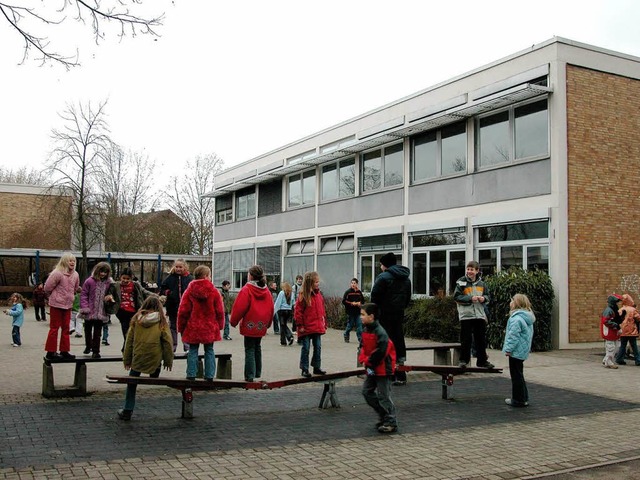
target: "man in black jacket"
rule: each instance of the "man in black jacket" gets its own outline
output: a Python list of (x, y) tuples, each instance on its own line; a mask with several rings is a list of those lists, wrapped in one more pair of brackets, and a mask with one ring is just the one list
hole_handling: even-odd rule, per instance
[[(402, 365), (406, 360), (406, 349), (403, 326), (404, 318), (404, 311), (411, 299), (411, 290), (410, 271), (406, 266), (398, 265), (394, 253), (390, 252), (381, 257), (380, 262), (382, 272), (375, 280), (371, 293), (371, 302), (377, 304), (380, 311), (380, 323), (387, 332), (395, 346), (398, 365)], [(406, 373), (396, 371), (396, 380), (393, 385), (406, 385)]]

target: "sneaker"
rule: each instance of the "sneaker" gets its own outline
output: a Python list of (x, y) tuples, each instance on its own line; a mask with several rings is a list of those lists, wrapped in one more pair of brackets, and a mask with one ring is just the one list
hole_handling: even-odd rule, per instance
[(384, 424), (377, 428), (380, 433), (392, 433), (397, 431), (397, 425)]
[(301, 375), (302, 376), (306, 378), (308, 378), (312, 377), (311, 373), (306, 369), (303, 369)]
[(108, 341), (107, 340), (103, 340), (102, 343), (102, 345), (108, 346), (110, 345)]
[(614, 364), (605, 364), (604, 366), (605, 368), (614, 369), (618, 369), (618, 366)]
[(488, 361), (487, 361), (483, 364), (477, 364), (477, 367), (481, 368), (485, 368), (492, 369), (496, 367), (491, 363)]
[(75, 338), (82, 338), (83, 336), (82, 334), (78, 333), (76, 333), (75, 336)]
[(510, 398), (506, 398), (508, 399), (505, 399), (505, 403), (510, 406), (518, 408), (526, 407), (530, 404), (527, 402), (523, 402), (525, 403), (519, 402), (518, 402)]
[(293, 344), (294, 340), (293, 336), (289, 338), (288, 341), (288, 345), (291, 346)]
[(128, 410), (120, 409), (117, 412), (119, 419), (126, 421), (130, 420), (132, 416), (132, 410)]
[(404, 386), (408, 383), (406, 381), (398, 380), (397, 380), (392, 383), (393, 386)]
[(468, 364), (467, 362), (462, 362), (462, 361), (458, 363), (458, 367), (461, 368), (465, 368), (469, 365)]
[(228, 335), (226, 335), (222, 338), (225, 340), (232, 340), (232, 338)]
[(12, 343), (12, 347), (18, 347), (21, 346), (15, 343)]
[(70, 329), (69, 332), (69, 334), (73, 334), (75, 331), (75, 329)]
[(344, 336), (344, 342), (346, 343), (350, 343), (350, 339), (349, 336), (345, 335)]
[(46, 357), (48, 359), (53, 360), (57, 360), (62, 359), (62, 356), (56, 352), (47, 352)]
[(68, 352), (60, 352), (60, 354), (61, 358), (68, 359), (74, 359), (76, 358), (75, 355), (71, 354)]
[(325, 375), (327, 373), (326, 371), (321, 369), (322, 368), (313, 368), (313, 374), (316, 375)]
[(100, 359), (101, 357), (100, 353), (95, 352), (95, 353), (92, 354), (92, 358), (95, 359)]
[(83, 354), (90, 354), (92, 350), (91, 347), (86, 347), (83, 352)]

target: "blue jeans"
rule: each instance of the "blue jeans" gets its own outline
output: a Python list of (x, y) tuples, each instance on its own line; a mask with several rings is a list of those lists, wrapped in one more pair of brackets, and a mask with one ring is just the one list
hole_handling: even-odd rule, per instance
[(380, 421), (387, 425), (397, 426), (396, 409), (394, 404), (390, 396), (392, 377), (382, 376), (366, 376), (362, 389), (362, 393), (366, 401), (377, 413)]
[[(203, 344), (204, 350), (204, 379), (213, 379), (215, 374), (215, 356), (213, 343), (209, 343), (207, 344)], [(198, 361), (199, 343), (190, 343), (187, 355), (187, 365), (186, 376), (195, 378), (197, 374)]]
[(359, 342), (361, 341), (362, 335), (362, 329), (363, 329), (360, 314), (360, 312), (355, 313), (347, 313), (348, 318), (344, 335), (347, 340), (353, 327), (357, 328), (356, 329), (356, 334)]
[[(133, 411), (135, 406), (137, 384), (127, 384), (127, 388), (126, 390), (125, 397), (124, 410)], [(131, 369), (129, 372), (129, 376), (140, 377), (141, 372)], [(150, 375), (151, 378), (158, 378), (162, 367), (159, 366), (155, 372)]]
[(277, 311), (276, 313), (275, 311), (273, 319), (273, 323), (274, 333), (278, 334), (280, 331), (279, 319)]
[(225, 313), (225, 323), (223, 332), (223, 336), (225, 337), (229, 337), (230, 329), (230, 323), (229, 319), (230, 317), (229, 313)]
[(311, 334), (301, 337), (301, 343), (300, 370), (309, 370), (309, 359), (310, 343), (313, 343), (313, 353), (311, 361), (311, 366), (314, 368), (321, 368), (321, 334)]
[(108, 323), (104, 323), (102, 329), (102, 340), (103, 342), (107, 342), (109, 337), (109, 325)]
[(261, 377), (262, 364), (261, 347), (261, 343), (262, 337), (250, 337), (244, 336), (245, 359), (244, 374), (246, 381), (253, 381), (257, 376), (257, 378)]
[(20, 328), (19, 326), (13, 325), (12, 328), (12, 338), (13, 344), (20, 345), (21, 345)]
[(617, 363), (623, 362), (626, 355), (626, 351), (627, 343), (631, 346), (635, 360), (635, 365), (640, 365), (640, 355), (638, 349), (637, 341), (637, 337), (620, 336), (620, 347), (615, 359)]

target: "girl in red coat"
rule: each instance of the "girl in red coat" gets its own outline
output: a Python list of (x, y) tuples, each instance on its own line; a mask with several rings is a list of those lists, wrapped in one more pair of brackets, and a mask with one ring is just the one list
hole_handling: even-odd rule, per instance
[(211, 271), (209, 267), (200, 264), (194, 271), (195, 279), (190, 282), (181, 299), (177, 314), (177, 326), (183, 342), (188, 344), (187, 364), (186, 377), (190, 380), (195, 380), (197, 370), (199, 346), (201, 342), (204, 347), (204, 379), (211, 382), (215, 374), (215, 356), (213, 342), (221, 340), (221, 331), (224, 327), (224, 308), (222, 298), (219, 292), (213, 285), (210, 279)]
[(263, 267), (255, 265), (248, 270), (248, 280), (235, 299), (231, 312), (230, 323), (234, 328), (240, 323), (240, 334), (244, 336), (245, 359), (244, 375), (246, 381), (251, 382), (256, 378), (261, 377), (262, 366), (261, 345), (262, 338), (266, 333), (273, 320), (274, 312), (274, 305), (271, 293), (267, 287)]
[(310, 343), (313, 343), (313, 355), (311, 361), (311, 365), (313, 368), (313, 374), (318, 375), (326, 374), (326, 371), (321, 369), (321, 335), (325, 334), (326, 330), (326, 318), (324, 300), (319, 288), (320, 282), (320, 278), (317, 272), (307, 272), (304, 276), (301, 291), (295, 305), (295, 320), (298, 336), (302, 345), (300, 361), (300, 367), (303, 377), (311, 377), (309, 370), (309, 357)]

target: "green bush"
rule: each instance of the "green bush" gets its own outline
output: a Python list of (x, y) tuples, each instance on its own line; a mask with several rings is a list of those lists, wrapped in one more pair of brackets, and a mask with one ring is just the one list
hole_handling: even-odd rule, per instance
[(459, 341), (459, 323), (457, 315), (457, 308), (452, 296), (444, 296), (442, 297), (432, 297), (413, 300), (409, 306), (405, 311), (405, 334), (410, 337), (414, 338), (429, 339), (446, 343)]
[(494, 275), (487, 276), (484, 280), (488, 287), (490, 299), (489, 307), (490, 319), (487, 331), (487, 343), (490, 348), (501, 349), (504, 339), (506, 325), (509, 315), (509, 305), (512, 297), (517, 293), (526, 294), (530, 300), (536, 319), (534, 326), (534, 335), (532, 345), (532, 351), (546, 351), (552, 349), (551, 338), (551, 323), (554, 295), (552, 281), (547, 273), (538, 269), (526, 270), (517, 267), (513, 267), (508, 270), (499, 272)]

